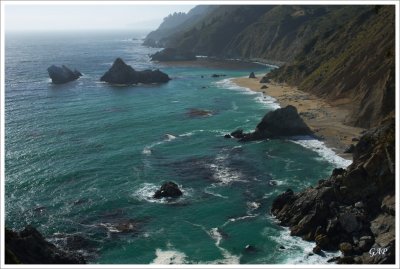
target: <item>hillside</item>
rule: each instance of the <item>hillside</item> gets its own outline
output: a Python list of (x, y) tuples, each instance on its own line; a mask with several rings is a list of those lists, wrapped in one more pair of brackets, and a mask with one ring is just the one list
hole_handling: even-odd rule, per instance
[[(163, 31), (163, 26), (156, 30), (162, 37), (157, 44), (166, 47), (170, 47), (199, 54), (221, 58), (238, 58), (256, 60), (278, 64), (282, 67), (269, 74), (269, 78), (296, 86), (301, 90), (311, 92), (333, 104), (347, 107), (353, 111), (345, 122), (350, 125), (367, 128), (375, 126), (384, 118), (394, 111), (394, 47), (394, 6), (331, 6), (327, 5), (311, 6), (288, 6), (257, 5), (239, 6), (222, 5), (224, 6), (202, 6), (203, 12), (194, 20), (188, 19), (180, 24), (174, 24), (173, 30)], [(153, 31), (145, 40), (150, 40), (154, 35)], [(188, 12), (187, 16), (197, 8), (197, 7)]]
[(336, 31), (329, 31), (315, 37), (306, 44), (293, 62), (271, 73), (269, 77), (279, 81), (298, 86), (300, 90), (311, 92), (328, 100), (333, 104), (348, 105), (352, 110), (351, 116), (348, 120), (348, 124), (368, 128), (376, 125), (389, 114), (395, 111), (395, 45), (394, 8), (389, 6), (378, 8), (370, 8), (351, 20)]
[(203, 19), (208, 13), (208, 12), (214, 8), (213, 6), (205, 6), (199, 5), (190, 10), (187, 14), (182, 12), (170, 14), (171, 15), (167, 16), (156, 30), (149, 33), (146, 37), (143, 44), (147, 46), (156, 47), (166, 47), (167, 38), (168, 40), (175, 34), (181, 33), (188, 29), (192, 27), (199, 21)]

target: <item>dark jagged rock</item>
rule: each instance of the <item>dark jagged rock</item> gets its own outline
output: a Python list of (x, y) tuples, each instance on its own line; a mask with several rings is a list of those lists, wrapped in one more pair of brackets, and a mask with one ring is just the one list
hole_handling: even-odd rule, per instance
[(182, 195), (182, 191), (181, 191), (176, 183), (170, 181), (163, 184), (160, 189), (156, 191), (153, 197), (157, 199), (163, 198), (165, 197), (176, 198)]
[(267, 85), (263, 85), (260, 89), (267, 89), (269, 87)]
[[(395, 176), (393, 161), (395, 157), (395, 126), (394, 119), (386, 121), (379, 127), (365, 133), (355, 147), (353, 154), (353, 163), (346, 169), (335, 169), (329, 179), (320, 181), (316, 187), (311, 187), (298, 193), (288, 190), (273, 201), (271, 212), (279, 220), (281, 225), (289, 226), (292, 235), (300, 236), (304, 239), (315, 241), (319, 249), (326, 250), (341, 250), (344, 256), (336, 260), (337, 263), (394, 263), (395, 259), (395, 204), (394, 200)], [(387, 248), (385, 255), (376, 255), (372, 257), (368, 251), (372, 248)]]
[(275, 138), (290, 136), (298, 136), (311, 135), (313, 134), (309, 127), (307, 126), (297, 112), (297, 109), (293, 106), (289, 105), (288, 107), (282, 108), (277, 109), (266, 114), (258, 125), (253, 133), (249, 133), (243, 134), (243, 137), (241, 137), (241, 141), (262, 140), (262, 139)]
[(229, 134), (225, 134), (224, 137), (225, 138), (231, 138), (233, 137)]
[(231, 136), (235, 138), (240, 139), (244, 137), (244, 133), (242, 129), (238, 129), (230, 133)]
[(86, 263), (83, 257), (76, 253), (71, 253), (63, 251), (47, 241), (45, 239), (33, 226), (27, 226), (24, 230), (17, 232), (5, 229), (5, 248), (6, 252), (5, 259), (6, 264), (20, 263), (27, 264), (82, 264)]
[(344, 151), (344, 153), (353, 153), (355, 147), (352, 143), (351, 145), (347, 147)]
[(255, 72), (252, 72), (249, 74), (249, 78), (256, 78), (255, 74), (253, 73)]
[(77, 79), (82, 75), (79, 71), (75, 69), (74, 71), (70, 70), (69, 68), (64, 65), (62, 65), (62, 67), (60, 67), (53, 65), (47, 69), (49, 75), (52, 80), (52, 83), (57, 84), (64, 84)]
[(260, 83), (269, 83), (270, 81), (270, 79), (266, 76), (265, 76), (261, 78)]
[(195, 54), (189, 51), (178, 50), (174, 48), (166, 48), (150, 56), (151, 60), (154, 61), (164, 62), (173, 61), (192, 61), (197, 59)]
[(114, 62), (111, 68), (102, 76), (100, 80), (106, 82), (113, 84), (121, 84), (125, 85), (142, 83), (146, 84), (155, 83), (167, 83), (170, 79), (168, 75), (164, 73), (159, 70), (150, 70), (138, 71), (134, 70), (131, 66), (126, 64), (121, 58), (117, 58)]

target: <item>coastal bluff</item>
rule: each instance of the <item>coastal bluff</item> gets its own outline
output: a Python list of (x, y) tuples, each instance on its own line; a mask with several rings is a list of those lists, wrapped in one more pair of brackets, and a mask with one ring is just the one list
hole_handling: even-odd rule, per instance
[[(280, 225), (289, 227), (292, 236), (299, 236), (308, 241), (316, 241), (315, 254), (321, 254), (321, 250), (341, 250), (342, 256), (332, 260), (338, 263), (389, 264), (395, 262), (395, 169), (394, 165), (395, 157), (395, 122), (393, 118), (386, 120), (381, 126), (370, 130), (364, 134), (356, 145), (353, 154), (353, 163), (346, 169), (334, 169), (331, 176), (325, 180), (320, 180), (317, 186), (308, 188), (296, 194), (290, 189), (276, 197), (271, 208), (271, 213), (279, 220)], [(385, 250), (385, 255), (370, 255), (371, 249), (376, 250)]]

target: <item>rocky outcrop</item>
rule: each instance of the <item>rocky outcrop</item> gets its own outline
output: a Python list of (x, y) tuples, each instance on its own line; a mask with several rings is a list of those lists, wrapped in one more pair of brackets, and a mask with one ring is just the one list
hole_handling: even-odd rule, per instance
[(256, 73), (252, 72), (249, 74), (249, 78), (256, 78), (255, 74)]
[(49, 75), (52, 80), (52, 83), (57, 84), (64, 84), (77, 79), (82, 75), (79, 71), (75, 69), (74, 71), (70, 70), (69, 68), (64, 65), (60, 67), (53, 65), (47, 69)]
[(395, 148), (395, 126), (394, 119), (386, 121), (383, 125), (364, 134), (355, 147), (353, 154), (353, 163), (346, 169), (334, 169), (329, 179), (320, 180), (317, 186), (309, 188), (296, 194), (290, 189), (278, 196), (273, 202), (271, 212), (279, 220), (281, 225), (290, 227), (291, 235), (300, 236), (304, 239), (316, 241), (317, 249), (328, 250), (341, 250), (342, 256), (335, 261), (339, 263), (395, 263), (395, 257), (395, 172), (394, 168)]
[(164, 183), (159, 190), (156, 191), (153, 197), (157, 199), (164, 198), (176, 198), (182, 195), (183, 194), (176, 183), (170, 181), (165, 183)]
[(142, 83), (146, 84), (157, 83), (167, 83), (170, 79), (168, 75), (164, 73), (159, 70), (150, 70), (138, 71), (134, 70), (131, 66), (126, 64), (121, 58), (117, 58), (114, 62), (111, 68), (102, 76), (100, 80), (106, 82), (113, 84), (121, 84), (126, 85)]
[(5, 231), (5, 264), (12, 264), (18, 263), (27, 264), (82, 264), (86, 263), (83, 257), (76, 253), (71, 253), (61, 250), (54, 245), (47, 241), (45, 239), (33, 226), (28, 226), (23, 230), (17, 233), (6, 228)]
[(150, 56), (151, 60), (154, 61), (164, 62), (175, 61), (192, 61), (197, 59), (195, 54), (189, 51), (178, 50), (173, 48), (166, 48)]
[(257, 126), (254, 132), (245, 134), (243, 133), (235, 136), (231, 134), (233, 136), (240, 139), (243, 141), (258, 140), (271, 138), (275, 138), (291, 136), (298, 136), (311, 135), (313, 134), (309, 127), (305, 124), (303, 120), (299, 115), (296, 108), (290, 105), (284, 108), (280, 108), (273, 111), (269, 112), (264, 116), (262, 120)]
[(267, 76), (263, 76), (259, 82), (262, 83), (269, 83), (270, 81), (270, 80)]

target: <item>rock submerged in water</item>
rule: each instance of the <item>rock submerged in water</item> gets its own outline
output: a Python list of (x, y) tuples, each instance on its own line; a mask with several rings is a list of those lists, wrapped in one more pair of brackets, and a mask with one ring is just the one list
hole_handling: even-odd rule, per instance
[(134, 70), (131, 66), (126, 64), (121, 58), (117, 58), (114, 62), (111, 68), (102, 76), (100, 80), (112, 84), (117, 84), (128, 85), (142, 83), (146, 84), (157, 83), (167, 83), (170, 79), (168, 75), (164, 73), (159, 70), (150, 70), (138, 71)]
[(86, 263), (84, 259), (80, 254), (67, 252), (60, 249), (51, 243), (45, 240), (41, 233), (31, 226), (27, 226), (24, 230), (17, 232), (5, 229), (5, 264), (12, 264), (18, 263), (29, 264), (82, 264)]
[(309, 127), (305, 124), (303, 120), (299, 115), (296, 108), (290, 105), (288, 107), (282, 108), (277, 109), (266, 114), (258, 125), (253, 133), (238, 133), (238, 130), (230, 134), (234, 137), (237, 138), (241, 141), (262, 140), (263, 139), (284, 137), (291, 136), (298, 136), (313, 135), (313, 134)]
[(57, 84), (64, 84), (75, 80), (79, 78), (79, 77), (83, 75), (77, 70), (76, 69), (73, 71), (64, 65), (61, 66), (61, 67), (53, 65), (47, 69), (49, 75), (52, 80), (52, 83)]
[(227, 76), (224, 74), (212, 74), (211, 77), (213, 78), (217, 78)]
[(199, 109), (195, 108), (192, 108), (187, 111), (187, 115), (192, 118), (199, 117), (203, 117), (212, 116), (213, 114), (213, 112), (208, 110)]
[(151, 60), (154, 61), (164, 62), (173, 61), (192, 61), (197, 59), (195, 54), (189, 51), (186, 51), (178, 50), (174, 48), (166, 48), (150, 56)]
[(153, 196), (153, 197), (157, 199), (164, 198), (176, 198), (182, 195), (183, 194), (176, 183), (170, 181), (165, 183), (164, 183), (159, 190), (157, 190)]

